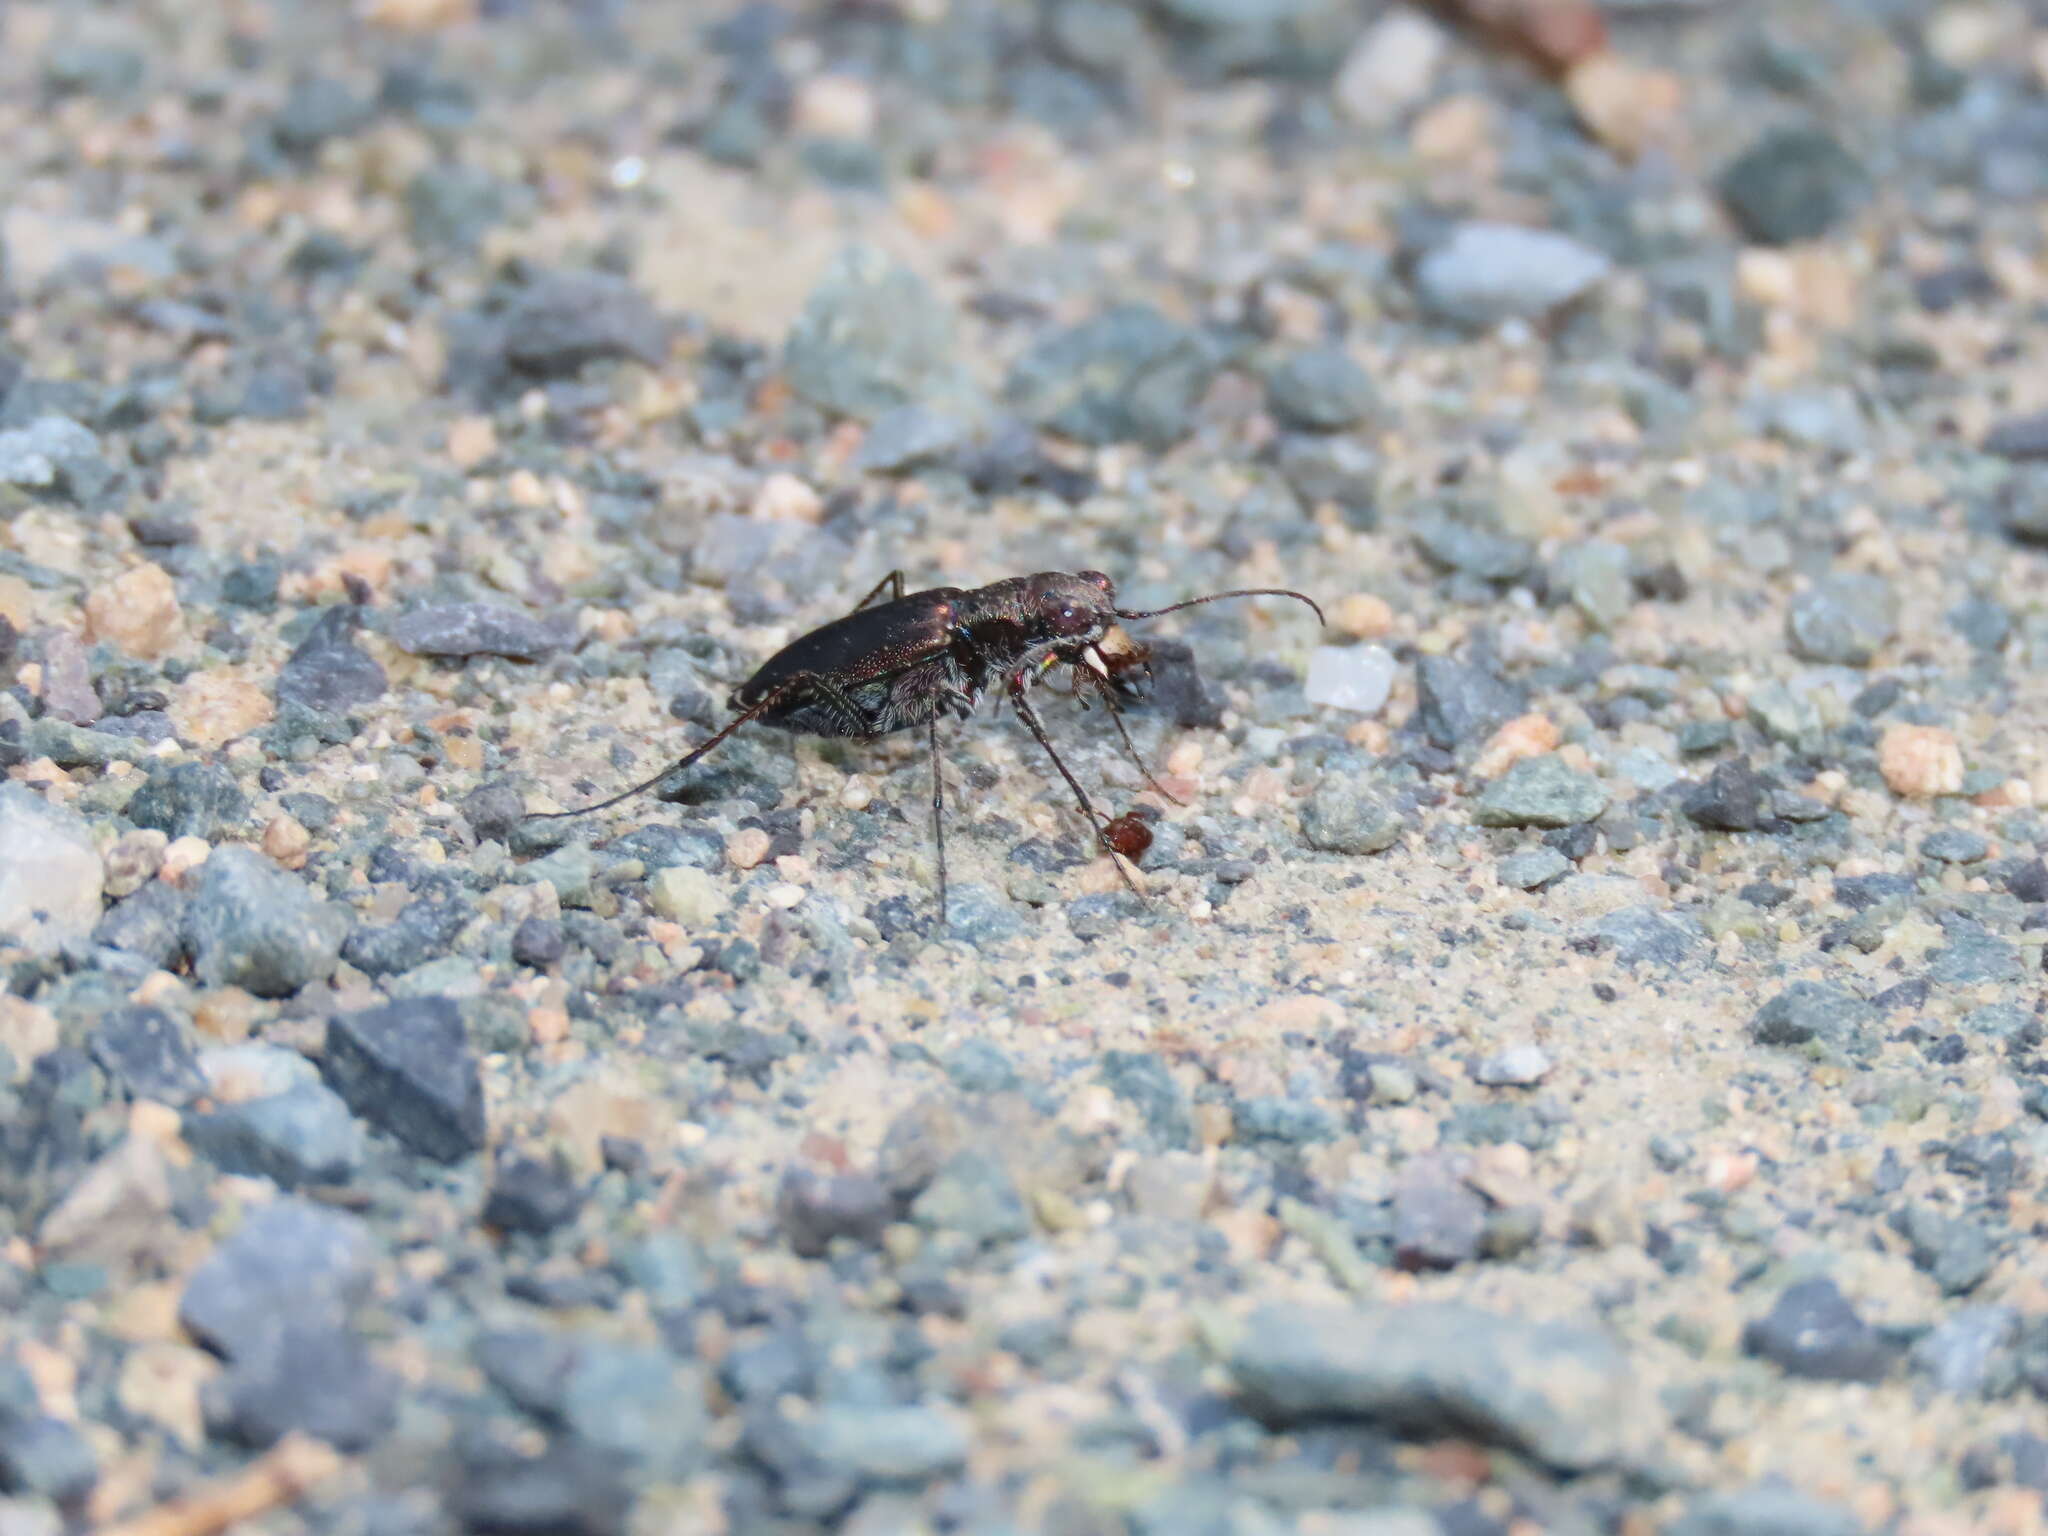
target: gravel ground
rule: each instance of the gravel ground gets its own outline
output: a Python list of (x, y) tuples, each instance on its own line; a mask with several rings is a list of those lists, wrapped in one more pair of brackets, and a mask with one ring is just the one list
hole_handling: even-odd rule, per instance
[[(506, 1532), (1462, 1536), (1543, 1530), (1741, 1536), (2042, 1531), (2048, 1482), (2048, 1073), (2042, 999), (2048, 796), (2048, 24), (2021, 3), (1613, 3), (1608, 49), (1568, 5), (1513, 36), (1361, 0), (791, 0), (791, 4), (15, 2), (0, 29), (0, 1532)], [(1110, 571), (1134, 607), (1239, 585), (1300, 587), (1327, 609), (1247, 600), (1158, 619), (1151, 695), (1128, 721), (1169, 802), (1127, 761), (1099, 711), (1041, 692), (1050, 732), (1108, 813), (1149, 819), (1131, 894), (1019, 724), (987, 713), (946, 730), (952, 902), (937, 916), (922, 736), (824, 744), (751, 728), (664, 791), (579, 822), (525, 822), (652, 773), (725, 720), (728, 689), (885, 576), (969, 585), (1046, 567)]]

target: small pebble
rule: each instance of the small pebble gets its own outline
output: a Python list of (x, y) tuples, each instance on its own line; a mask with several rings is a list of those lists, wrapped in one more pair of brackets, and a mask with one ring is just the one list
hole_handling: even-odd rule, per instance
[(1307, 702), (1367, 715), (1376, 714), (1384, 707), (1393, 687), (1398, 668), (1391, 654), (1379, 646), (1321, 647), (1311, 652), (1304, 692)]
[(1549, 1056), (1538, 1046), (1526, 1042), (1507, 1047), (1485, 1058), (1476, 1064), (1473, 1072), (1474, 1080), (1485, 1086), (1532, 1086), (1542, 1081), (1550, 1072), (1552, 1065)]
[(1886, 784), (1897, 794), (1910, 798), (1923, 798), (1960, 793), (1963, 787), (1963, 757), (1953, 734), (1939, 727), (1904, 724), (1888, 725), (1879, 741), (1879, 767)]
[(736, 869), (746, 870), (755, 868), (767, 858), (772, 844), (772, 837), (766, 830), (756, 827), (738, 829), (726, 839), (726, 852), (728, 860)]

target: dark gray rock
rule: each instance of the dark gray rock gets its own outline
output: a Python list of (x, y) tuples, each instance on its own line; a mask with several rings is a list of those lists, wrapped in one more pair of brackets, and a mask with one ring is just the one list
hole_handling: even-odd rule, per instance
[(1483, 740), (1502, 725), (1522, 712), (1525, 700), (1522, 691), (1482, 666), (1442, 656), (1424, 656), (1417, 661), (1418, 705), (1415, 722), (1436, 746), (1453, 749)]
[(357, 1217), (288, 1197), (254, 1210), (190, 1277), (180, 1300), (179, 1321), (197, 1340), (232, 1360), (258, 1360), (286, 1323), (313, 1328), (341, 1328), (370, 1291), (376, 1252), (368, 1227)]
[(193, 959), (194, 974), (208, 986), (239, 986), (260, 997), (286, 998), (305, 985), (332, 975), (350, 919), (346, 908), (319, 899), (308, 885), (251, 848), (232, 846), (217, 849), (202, 867), (192, 899), (186, 910), (185, 940)]
[(1222, 723), (1222, 705), (1202, 676), (1192, 647), (1181, 641), (1162, 638), (1149, 638), (1151, 676), (1148, 706), (1185, 729), (1216, 729)]
[(1853, 911), (1861, 912), (1888, 902), (1908, 900), (1917, 894), (1918, 886), (1911, 876), (1892, 873), (1876, 873), (1862, 876), (1837, 876), (1834, 881), (1834, 898)]
[(1010, 405), (1035, 423), (1082, 443), (1101, 444), (1129, 440), (1157, 450), (1170, 446), (1192, 430), (1195, 410), (1219, 366), (1215, 349), (1205, 337), (1176, 324), (1148, 305), (1122, 305), (1037, 342), (1012, 368), (1005, 390)]
[(522, 920), (512, 937), (512, 954), (516, 963), (544, 970), (560, 961), (566, 951), (566, 937), (562, 923), (556, 919), (534, 916)]
[(2005, 605), (1990, 597), (1975, 595), (1949, 610), (1949, 621), (1974, 649), (1987, 653), (1997, 653), (2003, 649), (2013, 633), (2012, 615)]
[(2031, 543), (2048, 542), (2048, 463), (2027, 463), (2008, 478), (1997, 497), (1997, 511), (2006, 531), (2017, 539)]
[(855, 459), (855, 467), (863, 471), (887, 474), (904, 474), (945, 459), (968, 446), (974, 440), (973, 428), (964, 416), (923, 405), (913, 404), (894, 407), (876, 418), (865, 435)]
[(1750, 1023), (1750, 1036), (1760, 1044), (1782, 1046), (1802, 1046), (1815, 1041), (1834, 1046), (1849, 1045), (1872, 1028), (1877, 1020), (1872, 1006), (1836, 985), (1803, 979), (1793, 983), (1762, 1005)]
[(308, 74), (295, 79), (270, 129), (277, 146), (294, 157), (311, 157), (327, 140), (350, 135), (367, 125), (373, 116), (373, 106), (345, 83), (328, 75)]
[(1816, 1380), (1876, 1382), (1890, 1371), (1897, 1351), (1863, 1320), (1830, 1279), (1817, 1278), (1795, 1283), (1784, 1290), (1768, 1314), (1747, 1324), (1742, 1335), (1745, 1352), (1772, 1362), (1791, 1375)]
[(1816, 127), (1781, 127), (1768, 130), (1752, 147), (1727, 166), (1718, 179), (1718, 193), (1745, 237), (1760, 244), (1781, 245), (1816, 238), (1857, 213), (1873, 191), (1867, 171), (1830, 135)]
[(1970, 829), (1957, 827), (1941, 827), (1928, 834), (1923, 840), (1919, 850), (1923, 857), (1946, 863), (1967, 864), (1979, 862), (1988, 856), (1989, 844), (1986, 838)]
[(525, 817), (524, 798), (518, 786), (509, 780), (500, 778), (487, 781), (463, 797), (459, 807), (478, 839), (504, 841)]
[(1306, 509), (1328, 502), (1338, 505), (1355, 528), (1377, 527), (1377, 507), (1383, 462), (1375, 451), (1352, 436), (1294, 432), (1281, 440), (1277, 460), (1281, 474)]
[(1249, 1411), (1271, 1426), (1361, 1419), (1407, 1434), (1464, 1438), (1525, 1454), (1562, 1471), (1586, 1471), (1633, 1461), (1661, 1434), (1662, 1413), (1618, 1343), (1607, 1333), (1565, 1324), (1524, 1322), (1458, 1304), (1421, 1303), (1359, 1309), (1276, 1305), (1254, 1312), (1230, 1350), (1229, 1367)]
[(1793, 598), (1788, 614), (1788, 636), (1795, 655), (1821, 664), (1867, 667), (1881, 648), (1897, 636), (1898, 598), (1890, 582), (1880, 576), (1862, 573), (1840, 573), (1826, 576)]
[(1376, 391), (1367, 373), (1341, 346), (1325, 345), (1296, 351), (1277, 366), (1266, 380), (1270, 410), (1284, 425), (1308, 431), (1333, 432), (1352, 427), (1366, 418), (1377, 404)]
[(2016, 983), (2026, 979), (2028, 970), (2017, 946), (1981, 925), (1968, 919), (1954, 918), (1943, 923), (1949, 943), (1931, 954), (1926, 973), (1927, 980), (1934, 985), (1959, 987), (1993, 983)]
[(500, 1231), (542, 1236), (574, 1221), (584, 1201), (584, 1188), (560, 1159), (513, 1154), (500, 1159), (481, 1216), (483, 1224)]
[(875, 1245), (894, 1216), (894, 1205), (886, 1188), (872, 1175), (851, 1172), (831, 1174), (797, 1166), (786, 1172), (779, 1187), (775, 1212), (793, 1251), (806, 1258), (823, 1257), (834, 1238), (844, 1238), (862, 1245)]
[(181, 1107), (203, 1094), (207, 1088), (187, 1026), (162, 1009), (132, 1005), (109, 1013), (92, 1031), (89, 1045), (95, 1059), (131, 1097)]
[(457, 658), (484, 654), (522, 661), (536, 661), (561, 648), (570, 637), (560, 628), (510, 607), (476, 602), (454, 602), (428, 605), (410, 610), (394, 622), (390, 631), (393, 641), (408, 654)]
[(1623, 908), (1585, 923), (1574, 935), (1575, 941), (1584, 940), (1612, 950), (1615, 959), (1625, 966), (1655, 965), (1675, 968), (1690, 959), (1706, 942), (1697, 922), (1685, 916), (1671, 914), (1647, 904)]
[(1716, 1493), (1700, 1497), (1671, 1528), (1671, 1536), (1862, 1536), (1863, 1527), (1849, 1511), (1788, 1487), (1763, 1485), (1731, 1493)]
[(1734, 758), (1719, 762), (1706, 780), (1697, 785), (1686, 794), (1683, 804), (1684, 814), (1698, 825), (1709, 829), (1741, 832), (1755, 830), (1763, 819), (1765, 786), (1746, 758)]
[(96, 501), (113, 485), (116, 474), (94, 432), (63, 414), (44, 414), (18, 427), (0, 432), (0, 484), (53, 493), (84, 506)]
[(92, 943), (139, 957), (155, 969), (172, 970), (183, 953), (188, 896), (183, 890), (153, 879), (108, 909), (92, 933)]
[(1397, 1181), (1394, 1198), (1394, 1260), (1404, 1271), (1446, 1270), (1479, 1257), (1487, 1212), (1485, 1200), (1462, 1181), (1456, 1168), (1442, 1156), (1423, 1155), (1410, 1160)]
[(869, 422), (903, 406), (934, 403), (961, 393), (962, 382), (954, 352), (954, 327), (951, 313), (915, 272), (884, 252), (858, 244), (841, 252), (814, 288), (787, 338), (783, 357), (790, 384), (805, 399), (834, 414)]
[(1517, 760), (1505, 773), (1487, 785), (1474, 805), (1474, 819), (1480, 826), (1554, 828), (1576, 826), (1596, 820), (1607, 807), (1609, 797), (1604, 787), (1591, 776), (1577, 770), (1553, 753)]
[(382, 667), (354, 643), (353, 636), (361, 621), (360, 612), (351, 604), (335, 604), (322, 613), (280, 670), (275, 690), (279, 704), (293, 703), (320, 714), (342, 714), (369, 706), (383, 696), (389, 683)]
[(594, 271), (544, 272), (522, 290), (500, 316), (502, 357), (511, 373), (532, 378), (554, 378), (574, 375), (589, 363), (609, 359), (633, 359), (654, 367), (666, 357), (669, 327), (645, 295), (620, 276)]
[(628, 1469), (617, 1455), (563, 1436), (549, 1441), (538, 1455), (522, 1457), (493, 1446), (471, 1447), (449, 1502), (465, 1528), (482, 1536), (623, 1536), (633, 1504)]
[(935, 1406), (917, 1405), (893, 1406), (829, 1404), (805, 1423), (798, 1432), (809, 1450), (825, 1467), (844, 1472), (868, 1484), (917, 1486), (959, 1470), (965, 1464), (970, 1442), (960, 1418)]
[(482, 1148), (486, 1132), (485, 1109), (477, 1060), (464, 1031), (460, 1011), (450, 998), (422, 996), (335, 1018), (329, 1023), (322, 1069), (327, 1081), (358, 1115), (393, 1135), (415, 1152), (445, 1162), (455, 1162)]
[(1948, 1215), (1926, 1204), (1906, 1206), (1893, 1223), (1910, 1244), (1915, 1265), (1935, 1280), (1946, 1296), (1967, 1295), (1988, 1277), (1997, 1260), (1998, 1247), (1986, 1226), (1965, 1216)]
[(423, 884), (421, 894), (402, 909), (391, 924), (355, 928), (343, 945), (342, 958), (370, 975), (396, 975), (446, 954), (476, 913), (452, 881), (438, 880)]
[(1429, 560), (1446, 571), (1497, 584), (1513, 583), (1530, 575), (1536, 568), (1536, 550), (1530, 541), (1505, 532), (1464, 508), (1438, 508), (1420, 513), (1413, 530), (1417, 547)]
[(1246, 1100), (1236, 1105), (1233, 1117), (1236, 1136), (1243, 1142), (1272, 1142), (1298, 1146), (1335, 1139), (1342, 1131), (1334, 1115), (1326, 1106), (1303, 1099), (1271, 1097)]
[(1102, 1078), (1115, 1095), (1138, 1109), (1152, 1134), (1166, 1148), (1187, 1148), (1194, 1143), (1194, 1126), (1190, 1101), (1163, 1061), (1148, 1052), (1111, 1050), (1102, 1057)]
[(302, 1083), (281, 1093), (225, 1105), (211, 1114), (186, 1117), (184, 1137), (202, 1156), (226, 1173), (268, 1178), (287, 1190), (307, 1185), (345, 1185), (355, 1178), (364, 1164), (365, 1144), (362, 1128), (341, 1098), (320, 1083)]
[(1379, 853), (1395, 845), (1407, 827), (1407, 819), (1360, 771), (1331, 768), (1320, 777), (1301, 811), (1302, 838), (1311, 848), (1351, 855)]
[(225, 1374), (207, 1385), (202, 1399), (210, 1429), (216, 1434), (253, 1448), (267, 1448), (294, 1431), (312, 1435), (347, 1453), (365, 1451), (390, 1431), (397, 1420), (399, 1380), (374, 1361), (367, 1342), (354, 1331), (326, 1324), (286, 1320), (255, 1349), (238, 1356)]
[(1973, 1447), (1963, 1458), (1960, 1470), (1962, 1485), (1971, 1492), (2008, 1483), (2048, 1493), (2048, 1440), (2037, 1434), (2022, 1430), (2002, 1435), (1996, 1440)]
[(159, 830), (172, 838), (191, 836), (214, 840), (233, 833), (247, 814), (248, 800), (230, 772), (216, 763), (185, 762), (155, 771), (127, 802), (126, 815), (139, 828)]

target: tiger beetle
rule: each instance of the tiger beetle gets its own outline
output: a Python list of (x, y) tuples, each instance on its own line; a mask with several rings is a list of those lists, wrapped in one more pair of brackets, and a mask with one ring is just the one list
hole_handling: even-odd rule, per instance
[(946, 924), (946, 871), (938, 723), (943, 714), (968, 718), (984, 696), (998, 689), (1049, 757), (1129, 888), (1136, 889), (1116, 852), (1119, 841), (1054, 747), (1028, 697), (1028, 689), (1059, 667), (1067, 668), (1072, 690), (1085, 705), (1091, 694), (1103, 699), (1123, 746), (1148, 784), (1166, 796), (1139, 756), (1121, 717), (1118, 700), (1135, 696), (1132, 673), (1149, 673), (1149, 650), (1118, 628), (1118, 622), (1146, 619), (1223, 599), (1256, 596), (1286, 597), (1305, 603), (1323, 621), (1322, 609), (1303, 593), (1281, 589), (1242, 589), (1213, 593), (1145, 611), (1119, 609), (1112, 579), (1099, 571), (1047, 572), (1001, 580), (979, 588), (940, 587), (905, 595), (903, 572), (895, 570), (846, 615), (800, 636), (774, 655), (729, 696), (735, 718), (671, 766), (605, 800), (578, 810), (538, 814), (530, 819), (559, 819), (603, 810), (655, 787), (700, 760), (752, 720), (816, 736), (872, 739), (922, 725), (927, 728), (932, 771), (932, 810), (941, 928)]

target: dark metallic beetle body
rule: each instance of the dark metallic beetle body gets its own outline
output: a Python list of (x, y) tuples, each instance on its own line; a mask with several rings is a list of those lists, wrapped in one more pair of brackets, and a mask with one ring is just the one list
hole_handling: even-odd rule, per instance
[(1137, 757), (1117, 712), (1117, 699), (1130, 695), (1130, 672), (1143, 669), (1146, 651), (1117, 630), (1117, 620), (1143, 618), (1223, 597), (1278, 594), (1316, 605), (1302, 594), (1265, 588), (1219, 593), (1143, 613), (1117, 609), (1113, 581), (1101, 572), (1043, 572), (970, 589), (941, 587), (905, 595), (900, 570), (876, 587), (853, 612), (798, 637), (767, 661), (730, 696), (736, 718), (663, 772), (583, 811), (548, 814), (577, 815), (604, 808), (650, 788), (699, 760), (742, 725), (755, 721), (818, 736), (871, 738), (925, 725), (932, 749), (934, 827), (943, 915), (945, 871), (937, 722), (943, 715), (967, 716), (989, 694), (999, 688), (1058, 769), (1100, 839), (1104, 821), (1052, 745), (1027, 697), (1027, 690), (1057, 665), (1070, 667), (1076, 688), (1103, 698), (1127, 750)]

